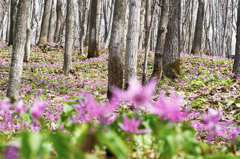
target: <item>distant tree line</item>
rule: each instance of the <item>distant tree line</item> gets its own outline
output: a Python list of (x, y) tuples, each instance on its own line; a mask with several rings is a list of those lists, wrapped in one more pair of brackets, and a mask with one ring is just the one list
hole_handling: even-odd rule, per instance
[[(18, 99), (19, 95), (19, 87), (21, 79), (23, 62), (28, 62), (30, 57), (32, 44), (38, 45), (40, 48), (44, 48), (53, 43), (59, 46), (64, 46), (64, 58), (63, 71), (66, 76), (71, 72), (72, 66), (72, 51), (73, 45), (79, 45), (80, 54), (84, 52), (84, 46), (88, 46), (88, 58), (96, 57), (100, 56), (101, 49), (105, 49), (109, 51), (108, 67), (108, 97), (112, 96), (111, 91), (112, 87), (127, 88), (129, 80), (137, 76), (137, 56), (139, 50), (144, 50), (145, 56), (143, 63), (143, 75), (142, 80), (144, 84), (146, 80), (147, 61), (150, 49), (155, 52), (154, 59), (154, 66), (151, 79), (161, 79), (163, 75), (173, 79), (178, 78), (180, 74), (180, 52), (190, 53), (197, 55), (205, 54), (215, 56), (222, 56), (228, 58), (235, 53), (235, 58), (233, 72), (239, 75), (240, 71), (240, 6), (237, 0), (169, 0), (59, 0), (0, 0), (0, 41), (4, 41), (13, 46), (11, 63), (9, 77), (7, 96), (13, 99)], [(123, 51), (127, 51), (124, 58)]]

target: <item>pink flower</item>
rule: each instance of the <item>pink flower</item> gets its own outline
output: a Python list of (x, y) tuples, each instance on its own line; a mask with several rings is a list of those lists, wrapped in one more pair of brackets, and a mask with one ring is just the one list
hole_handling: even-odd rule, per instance
[(113, 92), (115, 96), (121, 100), (126, 101), (132, 102), (134, 104), (139, 106), (140, 105), (144, 105), (152, 101), (152, 96), (153, 96), (155, 91), (156, 81), (154, 80), (150, 81), (147, 85), (143, 86), (141, 84), (137, 79), (133, 79), (131, 80), (130, 80), (128, 89), (125, 91), (120, 90), (118, 89), (114, 89)]
[(75, 117), (75, 119), (77, 119), (81, 122), (87, 122), (91, 120), (98, 120), (103, 123), (108, 124), (114, 121), (115, 121), (118, 116), (119, 115), (113, 112), (118, 108), (118, 103), (116, 102), (107, 102), (103, 104), (101, 104), (97, 103), (95, 99), (90, 95), (89, 94), (85, 94), (85, 101), (79, 100), (79, 104), (74, 105), (74, 107), (79, 116)]
[(36, 132), (40, 130), (41, 127), (38, 121), (36, 120), (34, 120), (32, 126), (32, 131)]
[(228, 132), (228, 133), (231, 137), (232, 140), (236, 140), (237, 137), (240, 133), (240, 128), (236, 126), (234, 126), (230, 128)]
[(0, 110), (5, 111), (5, 112), (8, 111), (9, 111), (9, 110), (12, 106), (11, 102), (10, 104), (10, 99), (9, 98), (5, 98), (5, 99), (0, 101)]
[(172, 93), (171, 93), (170, 97), (168, 97), (163, 93), (161, 93), (159, 97), (157, 102), (152, 104), (151, 110), (153, 114), (159, 115), (161, 117), (165, 119), (167, 119), (175, 122), (178, 121), (184, 120), (187, 116), (187, 112), (181, 110), (184, 103), (183, 97), (176, 95), (178, 94)]
[(150, 130), (148, 129), (138, 129), (139, 125), (141, 124), (141, 120), (135, 120), (134, 118), (132, 119), (128, 119), (124, 114), (123, 119), (123, 124), (119, 124), (119, 127), (125, 131), (131, 133), (150, 133)]
[(220, 136), (226, 139), (228, 139), (231, 137), (232, 140), (236, 139), (236, 136), (239, 135), (240, 129), (236, 127), (234, 127), (232, 121), (226, 121), (224, 122), (220, 121), (222, 117), (222, 112), (219, 108), (218, 110), (213, 109), (209, 109), (208, 112), (203, 114), (203, 122), (195, 121), (192, 122), (192, 125), (196, 130), (201, 131), (206, 131), (208, 132), (207, 137), (207, 142), (210, 143), (216, 136)]
[(199, 95), (192, 93), (194, 94), (190, 94), (189, 97), (190, 98), (195, 98)]
[(222, 111), (219, 109), (217, 110), (210, 108), (208, 109), (208, 113), (205, 113), (203, 116), (203, 122), (206, 124), (213, 122), (214, 123), (220, 122), (218, 121), (221, 119), (222, 115)]
[(21, 100), (17, 102), (15, 108), (15, 109), (17, 112), (22, 114), (23, 113), (27, 113), (25, 112), (29, 109), (30, 105), (28, 105), (24, 107), (24, 104), (22, 100)]
[(31, 110), (31, 114), (34, 118), (39, 119), (37, 118), (41, 118), (41, 116), (42, 116), (47, 105), (47, 104), (42, 101), (43, 100), (37, 99), (34, 101), (34, 103)]
[(196, 128), (195, 129), (200, 131), (204, 129), (204, 125), (199, 121), (195, 120), (191, 122), (192, 127)]

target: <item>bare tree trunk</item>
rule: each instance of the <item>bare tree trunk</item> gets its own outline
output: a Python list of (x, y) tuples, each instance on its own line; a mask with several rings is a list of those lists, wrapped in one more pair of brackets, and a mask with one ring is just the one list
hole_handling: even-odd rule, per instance
[(96, 23), (96, 37), (97, 49), (101, 48), (100, 36), (101, 26), (102, 12), (101, 2), (102, 4), (103, 2), (102, 1), (98, 1), (97, 4), (97, 8)]
[(239, 76), (240, 74), (240, 3), (238, 3), (238, 7), (237, 22), (237, 31), (236, 44), (235, 55), (233, 69), (233, 73), (235, 73), (235, 75)]
[(169, 13), (169, 17), (168, 30), (164, 47), (163, 62), (163, 73), (168, 77), (172, 79), (177, 78), (180, 74), (180, 60), (179, 43), (178, 30), (179, 28), (178, 23), (179, 7), (178, 3), (180, 3), (179, 0), (177, 4), (175, 0), (169, 0), (169, 7), (170, 5)]
[(30, 0), (21, 0), (18, 5), (17, 19), (16, 22), (16, 30), (14, 42), (13, 47), (11, 62), (9, 77), (7, 95), (7, 97), (11, 98), (13, 102), (19, 98), (19, 90), (21, 82), (21, 79), (23, 67), (23, 62), (24, 50), (26, 39), (26, 24), (27, 12), (27, 8), (30, 7)]
[(194, 37), (193, 44), (192, 48), (191, 53), (194, 54), (200, 55), (202, 42), (203, 30), (203, 26), (204, 10), (204, 0), (198, 0), (199, 3), (197, 17), (197, 21), (195, 27), (195, 32)]
[(10, 11), (11, 6), (10, 8), (11, 4), (10, 0), (8, 2), (8, 7), (9, 5), (8, 9), (8, 13), (6, 27), (6, 41), (8, 42), (10, 38), (10, 22), (11, 20), (9, 14), (10, 16), (11, 9)]
[(125, 17), (126, 12), (127, 0), (115, 0), (114, 15), (113, 20), (111, 37), (110, 41), (108, 67), (108, 98), (110, 99), (112, 96), (111, 90), (113, 87), (117, 87), (121, 89), (123, 86), (123, 72), (122, 57), (122, 53), (124, 49), (123, 45), (124, 35), (122, 33), (124, 29)]
[(129, 3), (129, 20), (128, 24), (127, 41), (126, 51), (125, 68), (125, 84), (126, 88), (128, 87), (128, 83), (132, 78), (136, 78), (137, 72), (137, 57), (138, 49), (139, 33), (140, 25), (139, 27), (140, 19), (140, 15), (141, 1), (137, 0), (130, 0)]
[[(151, 40), (152, 35), (151, 33), (153, 29), (153, 21), (155, 17), (155, 7), (156, 9), (155, 5), (158, 3), (155, 1), (154, 0), (151, 12), (150, 26), (147, 28), (144, 29), (150, 29), (146, 32), (144, 33), (148, 33), (144, 36), (146, 36), (145, 39), (146, 40), (147, 38), (147, 43), (143, 45), (146, 45), (145, 48), (144, 60), (143, 67), (142, 80), (142, 84), (145, 85), (146, 83), (146, 76), (147, 76), (146, 74), (148, 62), (148, 58), (150, 50)], [(144, 42), (146, 42), (145, 40)]]
[(26, 38), (25, 51), (24, 58), (24, 62), (29, 62), (29, 60), (31, 52), (31, 44), (32, 36), (31, 21), (31, 8), (30, 5), (27, 9), (27, 17), (26, 22), (27, 20), (27, 26), (26, 24), (27, 29), (26, 34), (27, 34)]
[(104, 14), (105, 16), (104, 15), (105, 19), (104, 17), (105, 21), (105, 26), (106, 24), (105, 29), (105, 44), (104, 48), (107, 49), (109, 46), (111, 36), (112, 30), (112, 26), (113, 20), (114, 10), (115, 0), (112, 0), (111, 9), (110, 18), (108, 22), (106, 22), (107, 20), (107, 16), (105, 15), (107, 13), (103, 12), (106, 13)]
[[(40, 7), (40, 15), (36, 21), (37, 22), (36, 35), (35, 44), (38, 44), (40, 40), (41, 27), (41, 23), (43, 18), (42, 19), (44, 10), (44, 3), (43, 5), (40, 1), (39, 5)], [(39, 15), (36, 14), (35, 16), (37, 17)]]
[(99, 55), (99, 51), (97, 47), (97, 26), (98, 28), (97, 23), (97, 12), (98, 0), (91, 0), (91, 4), (90, 7), (91, 5), (90, 9), (91, 7), (90, 14), (90, 18), (89, 35), (89, 39), (88, 56), (86, 57), (90, 58), (94, 57), (98, 57)]
[(66, 43), (65, 45), (64, 60), (64, 64), (63, 68), (65, 76), (66, 74), (67, 76), (72, 68), (72, 52), (73, 42), (74, 24), (74, 0), (68, 0), (67, 7), (66, 25), (66, 32), (65, 39)]
[(57, 0), (57, 20), (56, 24), (55, 37), (55, 42), (59, 42), (60, 40), (60, 31), (63, 19), (62, 8), (62, 0)]
[(189, 30), (187, 31), (189, 31), (189, 35), (188, 48), (188, 53), (190, 53), (191, 49), (192, 35), (193, 22), (194, 16), (194, 2), (196, 1), (193, 0), (192, 2), (191, 15), (190, 14), (191, 18), (189, 26)]
[(169, 7), (169, 0), (163, 0), (162, 2), (163, 6), (161, 12), (160, 23), (158, 29), (157, 45), (156, 47), (154, 61), (154, 66), (152, 76), (151, 78), (155, 78), (158, 79), (162, 78), (162, 74), (163, 70), (162, 71), (163, 65), (162, 67), (163, 63), (164, 48), (166, 37), (168, 25)]
[(57, 16), (56, 13), (57, 15), (56, 10), (57, 0), (52, 0), (51, 14), (50, 18), (48, 36), (48, 42), (52, 43), (53, 41), (54, 43), (54, 37), (56, 26), (56, 20)]
[(10, 33), (8, 45), (13, 45), (14, 39), (15, 38), (16, 22), (17, 16), (16, 18), (17, 14), (17, 8), (18, 0), (11, 0), (11, 6), (10, 21)]
[(45, 0), (44, 9), (43, 17), (42, 21), (41, 30), (39, 42), (39, 44), (46, 44), (48, 35), (48, 33), (50, 18), (51, 10), (52, 0)]
[(88, 7), (89, 9), (88, 1), (86, 0), (78, 0), (78, 4), (79, 8), (78, 12), (79, 14), (79, 18), (80, 26), (79, 24), (80, 33), (79, 37), (80, 49), (80, 53), (83, 53), (84, 41), (86, 37), (87, 28), (88, 18)]
[(150, 26), (151, 12), (151, 5), (152, 7), (151, 2), (153, 0), (146, 0), (145, 7), (145, 24), (144, 22), (145, 26), (145, 38), (144, 42), (145, 40), (144, 45), (144, 47), (147, 47), (148, 40), (148, 36), (146, 35), (149, 35), (150, 29), (149, 30)]
[(146, 4), (145, 4), (147, 0), (142, 0), (141, 4), (140, 15), (140, 22), (139, 26), (140, 24), (139, 35), (139, 39), (138, 48), (142, 50), (143, 48), (144, 35), (143, 30), (144, 32), (144, 21), (145, 19), (144, 12)]

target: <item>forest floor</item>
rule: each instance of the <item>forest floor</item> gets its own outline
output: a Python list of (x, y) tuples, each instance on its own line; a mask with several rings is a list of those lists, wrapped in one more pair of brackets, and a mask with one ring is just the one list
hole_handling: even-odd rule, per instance
[[(38, 96), (47, 101), (51, 106), (68, 104), (70, 102), (75, 102), (84, 92), (88, 92), (94, 95), (99, 102), (103, 102), (106, 101), (107, 84), (107, 69), (108, 55), (106, 51), (102, 51), (101, 56), (97, 58), (87, 59), (87, 48), (85, 48), (85, 53), (80, 55), (76, 47), (73, 53), (73, 68), (69, 76), (65, 76), (62, 71), (63, 63), (63, 50), (61, 49), (52, 48), (47, 53), (43, 53), (39, 48), (33, 46), (33, 52), (32, 52), (29, 63), (24, 63), (21, 88), (20, 93), (22, 99), (27, 103), (32, 103)], [(234, 123), (239, 123), (240, 117), (240, 77), (236, 78), (232, 72), (233, 60), (219, 57), (203, 56), (200, 57), (182, 53), (181, 56), (181, 78), (172, 81), (166, 78), (160, 81), (159, 81), (156, 93), (156, 97), (162, 89), (168, 92), (168, 90), (175, 90), (180, 95), (184, 95), (185, 107), (192, 112), (207, 112), (208, 108), (221, 109), (223, 114), (221, 121), (234, 121)], [(11, 48), (2, 45), (0, 48), (0, 99), (5, 98), (6, 94), (8, 80), (9, 68), (11, 57)], [(144, 58), (144, 51), (140, 50), (138, 56), (138, 77), (141, 78)], [(150, 77), (152, 70), (154, 53), (150, 52), (148, 62), (147, 77)], [(222, 141), (215, 141), (219, 143)]]
[[(73, 53), (73, 68), (72, 73), (68, 76), (64, 76), (62, 71), (63, 63), (63, 50), (54, 49), (43, 54), (39, 48), (33, 48), (33, 52), (28, 63), (24, 63), (21, 90), (21, 96), (23, 100), (30, 100), (39, 96), (44, 99), (50, 100), (54, 104), (60, 103), (77, 99), (81, 93), (86, 91), (95, 95), (97, 99), (103, 101), (106, 99), (107, 83), (107, 61), (108, 55), (106, 52), (102, 52), (101, 56), (97, 58), (87, 59), (87, 53), (80, 55), (76, 49)], [(240, 78), (235, 78), (231, 71), (232, 70), (233, 60), (219, 57), (204, 56), (200, 57), (190, 55), (181, 53), (181, 78), (177, 79), (173, 82), (165, 78), (159, 82), (158, 87), (159, 90), (164, 89), (175, 89), (179, 94), (184, 95), (187, 108), (191, 110), (205, 111), (209, 108), (222, 108), (226, 119), (233, 118), (240, 121)], [(4, 98), (6, 94), (9, 68), (11, 53), (11, 48), (5, 47), (3, 46), (0, 50), (0, 97)], [(138, 76), (141, 77), (143, 60), (144, 55), (143, 51), (139, 51), (138, 60)], [(148, 77), (151, 75), (153, 64), (153, 52), (151, 52), (149, 56), (147, 73)], [(87, 52), (87, 47), (85, 51)]]

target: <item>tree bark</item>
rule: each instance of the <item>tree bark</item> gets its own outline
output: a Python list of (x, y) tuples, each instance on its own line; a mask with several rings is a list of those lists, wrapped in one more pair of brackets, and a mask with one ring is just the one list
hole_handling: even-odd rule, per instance
[(180, 61), (179, 42), (178, 32), (179, 26), (178, 27), (179, 4), (177, 4), (181, 2), (176, 3), (176, 1), (174, 0), (169, 0), (169, 7), (170, 5), (169, 14), (169, 21), (167, 30), (168, 30), (164, 47), (163, 62), (163, 73), (168, 77), (172, 79), (173, 79), (177, 78), (180, 74)]
[(137, 72), (137, 57), (138, 49), (139, 33), (140, 25), (139, 27), (140, 19), (140, 15), (141, 1), (137, 0), (130, 0), (129, 3), (129, 20), (128, 24), (127, 41), (126, 51), (125, 68), (125, 78), (126, 82), (125, 84), (126, 88), (128, 87), (128, 83), (132, 78), (136, 78)]
[(139, 26), (140, 24), (139, 33), (139, 38), (138, 47), (141, 51), (143, 48), (144, 36), (144, 32), (143, 34), (144, 30), (144, 23), (145, 19), (144, 12), (146, 4), (145, 6), (146, 2), (147, 3), (146, 1), (148, 0), (142, 0), (141, 4), (140, 15), (140, 22)]
[(19, 0), (18, 8), (16, 24), (16, 28), (15, 39), (14, 39), (12, 55), (10, 69), (8, 85), (7, 93), (7, 97), (11, 98), (13, 102), (19, 98), (19, 90), (21, 83), (21, 79), (23, 67), (23, 62), (24, 50), (26, 39), (26, 26), (27, 12), (27, 8), (30, 7), (30, 0), (21, 0), (20, 2)]
[(46, 44), (47, 42), (48, 34), (49, 26), (50, 18), (51, 10), (52, 0), (45, 0), (44, 9), (43, 18), (42, 20), (41, 31), (40, 35), (39, 44)]
[(151, 12), (151, 5), (152, 7), (151, 2), (153, 0), (146, 0), (145, 7), (145, 19), (144, 23), (145, 27), (144, 25), (145, 31), (144, 29), (145, 33), (144, 47), (146, 47), (148, 42), (148, 36), (146, 35), (149, 35), (150, 29), (149, 30), (150, 26)]
[(239, 76), (240, 74), (240, 3), (238, 3), (238, 7), (237, 20), (237, 29), (236, 44), (235, 55), (234, 59), (233, 72), (233, 74), (234, 72), (236, 76)]
[(59, 42), (60, 40), (60, 32), (63, 19), (62, 8), (62, 0), (57, 0), (57, 19), (55, 33), (55, 42)]
[(64, 64), (63, 68), (65, 76), (66, 74), (67, 76), (72, 68), (72, 50), (73, 44), (74, 22), (74, 0), (68, 0), (67, 7), (66, 25), (66, 32), (65, 39), (66, 43), (65, 45), (64, 60)]
[[(114, 12), (115, 0), (112, 0), (111, 8), (110, 13), (110, 18), (111, 19), (107, 20), (107, 17), (104, 13), (105, 17), (104, 15), (105, 23), (105, 44), (104, 48), (107, 49), (109, 46), (111, 36), (112, 30), (113, 16)], [(124, 14), (126, 14), (125, 12)]]
[(199, 3), (197, 17), (197, 21), (195, 27), (195, 32), (194, 36), (193, 45), (191, 52), (193, 54), (195, 54), (200, 55), (202, 42), (203, 30), (203, 26), (204, 10), (204, 0), (198, 0)]
[[(190, 53), (191, 49), (190, 51), (191, 48), (192, 36), (193, 23), (194, 15), (194, 7), (195, 1), (193, 0), (192, 3), (191, 14), (189, 15), (190, 17), (189, 28), (188, 32), (189, 30), (189, 34), (188, 41), (189, 39), (188, 44), (188, 51), (186, 52)], [(190, 0), (189, 2), (191, 2)], [(190, 6), (190, 3), (189, 4)]]
[(160, 20), (158, 30), (157, 44), (155, 52), (154, 62), (154, 66), (153, 71), (151, 78), (155, 78), (158, 79), (162, 78), (162, 74), (163, 70), (162, 71), (163, 66), (163, 62), (164, 48), (166, 37), (168, 25), (169, 7), (169, 0), (163, 0), (162, 3), (163, 5), (161, 11), (161, 16), (159, 20)]
[(56, 13), (57, 15), (56, 10), (57, 0), (52, 0), (51, 14), (50, 17), (48, 36), (48, 42), (52, 43), (53, 41), (54, 43), (54, 37), (56, 26), (56, 17), (57, 19)]
[(44, 9), (44, 4), (40, 2), (39, 4), (40, 8), (40, 13), (39, 17), (38, 16), (38, 14), (34, 15), (37, 17), (38, 17), (38, 19), (35, 21), (37, 22), (36, 35), (35, 43), (38, 44), (40, 40), (41, 27), (41, 23), (43, 18), (41, 17), (43, 17)]
[(29, 60), (31, 52), (31, 44), (32, 36), (31, 21), (31, 8), (30, 5), (28, 9), (27, 7), (27, 17), (26, 19), (27, 23), (26, 27), (27, 27), (26, 35), (27, 33), (26, 38), (25, 50), (24, 57), (24, 62), (29, 62)]
[(102, 10), (101, 3), (104, 3), (101, 1), (97, 1), (97, 11), (96, 15), (97, 13), (96, 18), (96, 37), (97, 49), (101, 48), (101, 44), (100, 40), (101, 42), (100, 38), (101, 26), (102, 13)]
[(80, 33), (79, 37), (80, 49), (80, 53), (83, 53), (84, 47), (84, 41), (86, 37), (87, 28), (88, 18), (88, 11), (89, 5), (87, 4), (89, 4), (87, 0), (78, 0), (78, 4), (79, 8), (78, 7), (79, 11), (78, 9), (79, 16), (79, 20), (80, 26), (79, 24)]
[(112, 31), (110, 40), (108, 66), (108, 95), (107, 93), (109, 100), (112, 96), (111, 88), (116, 87), (122, 89), (123, 85), (123, 72), (122, 57), (122, 53), (124, 49), (123, 45), (124, 35), (122, 33), (124, 29), (125, 17), (126, 12), (127, 0), (115, 0), (114, 13), (113, 18)]
[(11, 0), (11, 6), (10, 21), (10, 33), (8, 45), (13, 45), (14, 40), (15, 36), (16, 25), (17, 13), (17, 8), (18, 0)]
[(97, 26), (98, 28), (97, 23), (97, 12), (98, 0), (91, 0), (90, 14), (90, 18), (89, 35), (89, 40), (88, 45), (89, 43), (88, 50), (88, 56), (87, 56), (88, 58), (97, 57), (99, 56), (99, 51), (97, 47)]

